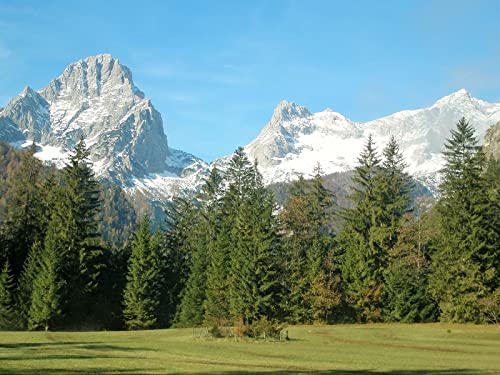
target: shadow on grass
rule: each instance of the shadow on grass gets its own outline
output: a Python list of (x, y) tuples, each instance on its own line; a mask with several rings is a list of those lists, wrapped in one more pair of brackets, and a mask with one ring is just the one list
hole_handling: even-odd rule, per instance
[[(251, 374), (260, 375), (304, 375), (308, 374), (325, 375), (359, 375), (363, 374), (370, 375), (476, 375), (484, 373), (478, 370), (464, 369), (462, 370), (397, 370), (385, 372), (369, 371), (371, 370), (361, 371), (339, 370), (313, 371), (298, 371), (294, 370), (288, 371), (244, 371), (222, 372), (200, 372), (200, 374), (237, 375)], [(130, 375), (144, 374), (145, 369), (138, 369), (132, 368), (128, 369), (108, 368), (65, 369), (0, 369), (1, 374), (10, 375), (47, 375), (52, 374), (56, 375), (88, 374), (111, 375), (113, 374)], [(168, 368), (163, 369), (148, 369), (147, 374), (163, 374), (168, 373)], [(483, 372), (486, 374), (489, 372)]]
[[(32, 349), (44, 347), (50, 348), (51, 347), (57, 347), (61, 346), (70, 347), (73, 349), (84, 349), (88, 350), (109, 351), (156, 351), (150, 348), (134, 347), (129, 347), (118, 345), (113, 345), (105, 344), (98, 342), (93, 342), (63, 341), (60, 342), (53, 342), (31, 343), (30, 342), (24, 343), (14, 343), (0, 344), (0, 354), (2, 349)], [(1, 356), (0, 360), (2, 360)]]

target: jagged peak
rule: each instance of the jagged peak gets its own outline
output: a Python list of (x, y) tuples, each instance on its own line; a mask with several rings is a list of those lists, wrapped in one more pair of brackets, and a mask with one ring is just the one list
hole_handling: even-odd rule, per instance
[(433, 106), (440, 106), (455, 103), (464, 103), (468, 102), (477, 101), (476, 100), (467, 90), (463, 88), (459, 90), (441, 98), (435, 102)]
[(36, 92), (28, 85), (24, 87), (20, 94), (24, 96), (29, 94), (33, 94), (31, 93)]
[(34, 90), (29, 86), (28, 85), (23, 88), (23, 89), (18, 95), (11, 100), (11, 102), (16, 102), (19, 100), (23, 100), (24, 98), (28, 98), (35, 101), (36, 102), (44, 101), (42, 97)]
[(312, 115), (307, 108), (302, 106), (297, 105), (296, 103), (283, 100), (278, 105), (274, 111), (272, 117), (271, 122), (274, 123), (285, 121), (288, 121), (294, 118), (299, 117), (306, 117)]

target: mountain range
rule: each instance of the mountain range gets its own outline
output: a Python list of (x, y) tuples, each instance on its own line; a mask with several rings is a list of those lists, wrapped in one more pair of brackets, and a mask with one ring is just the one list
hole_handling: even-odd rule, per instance
[[(37, 158), (62, 166), (76, 143), (83, 136), (89, 149), (96, 174), (119, 185), (131, 195), (141, 194), (153, 201), (167, 199), (177, 194), (188, 194), (198, 189), (209, 170), (210, 165), (194, 155), (169, 147), (161, 115), (154, 107), (150, 99), (134, 85), (131, 71), (108, 53), (83, 59), (69, 65), (60, 76), (40, 90), (34, 90), (28, 86), (0, 110), (0, 140), (23, 148), (35, 141), (38, 147)], [(286, 101), (279, 103), (270, 120), (257, 137), (243, 149), (252, 159), (256, 159), (266, 184), (295, 180), (299, 174), (309, 176), (318, 162), (325, 174), (352, 170), (369, 133), (381, 150), (392, 134), (398, 139), (408, 165), (408, 171), (433, 191), (438, 181), (438, 172), (443, 165), (442, 152), (444, 143), (455, 124), (463, 115), (469, 120), (482, 141), (488, 128), (500, 121), (500, 103), (489, 103), (473, 97), (470, 93), (462, 89), (438, 100), (428, 108), (401, 111), (382, 118), (366, 122), (355, 122), (329, 108), (313, 114), (305, 107)], [(230, 155), (212, 162), (224, 169)]]

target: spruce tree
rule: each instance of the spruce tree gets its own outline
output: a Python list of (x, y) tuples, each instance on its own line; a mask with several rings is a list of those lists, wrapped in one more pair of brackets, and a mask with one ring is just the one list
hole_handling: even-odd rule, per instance
[(231, 277), (232, 258), (236, 257), (235, 252), (235, 240), (239, 235), (235, 228), (236, 224), (236, 218), (245, 200), (249, 199), (250, 193), (255, 182), (255, 169), (242, 148), (238, 148), (231, 159), (223, 181), (219, 181), (221, 198), (218, 204), (219, 209), (214, 210), (216, 226), (214, 228), (213, 248), (211, 252), (207, 272), (207, 279), (206, 300), (204, 305), (205, 313), (204, 321), (206, 325), (218, 326), (228, 324), (233, 318), (230, 312), (231, 296), (229, 292), (232, 281)]
[(192, 262), (185, 290), (184, 290), (176, 325), (179, 326), (196, 326), (200, 325), (204, 322), (206, 315), (205, 311), (207, 304), (207, 286), (208, 268), (214, 256), (217, 236), (219, 227), (221, 198), (222, 192), (221, 177), (217, 167), (213, 167), (209, 175), (206, 179), (201, 192), (197, 197), (200, 203), (189, 233), (190, 240), (186, 241), (191, 244), (192, 250)]
[(484, 155), (474, 134), (474, 129), (463, 117), (451, 132), (451, 136), (445, 144), (445, 165), (442, 172), (442, 179), (438, 209), (441, 219), (440, 224), (443, 229), (443, 244), (434, 255), (432, 261), (433, 274), (430, 281), (433, 294), (438, 301), (441, 312), (441, 320), (454, 322), (481, 321), (479, 302), (488, 292), (497, 275), (493, 261), (498, 255), (498, 242), (493, 243), (491, 233), (498, 230), (490, 227), (489, 207), (483, 172), (485, 165)]
[(431, 270), (430, 265), (431, 255), (439, 245), (441, 235), (438, 220), (435, 209), (431, 209), (429, 205), (429, 199), (420, 198), (417, 206), (418, 217), (413, 213), (408, 213), (403, 216), (398, 233), (397, 244), (389, 251), (390, 263), (385, 274), (385, 282), (387, 297), (387, 302), (385, 308), (387, 320), (401, 322), (419, 322), (436, 321), (438, 314), (437, 307), (429, 291), (428, 283)]
[(64, 303), (65, 294), (73, 292), (66, 289), (66, 282), (63, 278), (62, 271), (62, 264), (65, 249), (60, 247), (59, 234), (59, 230), (60, 222), (56, 216), (49, 224), (45, 241), (45, 245), (39, 256), (39, 263), (36, 275), (33, 281), (33, 287), (31, 297), (31, 303), (29, 311), (28, 328), (32, 330), (43, 329), (47, 331), (56, 327), (60, 326), (63, 312), (62, 307)]
[(1, 271), (0, 276), (0, 330), (12, 330), (16, 328), (17, 323), (15, 313), (15, 309), (13, 295), (14, 288), (13, 282), (13, 278), (11, 272), (10, 266), (8, 261), (6, 261)]
[(348, 302), (354, 310), (356, 319), (363, 321), (377, 321), (382, 319), (382, 311), (384, 296), (383, 273), (387, 260), (385, 249), (379, 242), (380, 232), (384, 230), (382, 226), (384, 222), (384, 211), (380, 205), (382, 199), (378, 185), (379, 181), (382, 177), (380, 162), (373, 140), (370, 134), (354, 171), (352, 194), (349, 197), (356, 207), (344, 211), (344, 217), (345, 223), (343, 231), (339, 234), (338, 240), (343, 256), (342, 273), (346, 289)]
[(196, 215), (196, 208), (193, 202), (177, 197), (172, 200), (165, 211), (166, 215), (165, 228), (161, 233), (160, 252), (160, 266), (162, 277), (161, 281), (160, 310), (160, 315), (159, 326), (164, 327), (171, 325), (176, 320), (176, 316), (180, 311), (180, 305), (193, 262), (193, 255), (194, 249), (198, 240), (193, 232), (197, 220)]
[(160, 297), (160, 270), (159, 247), (158, 238), (151, 233), (151, 228), (149, 218), (143, 217), (140, 222), (131, 245), (131, 254), (128, 267), (127, 282), (124, 293), (124, 309), (123, 313), (126, 325), (128, 329), (144, 329), (153, 328), (156, 324), (158, 320)]
[(3, 232), (5, 237), (3, 245), (11, 265), (13, 278), (16, 284), (22, 270), (23, 264), (34, 242), (43, 238), (43, 228), (41, 228), (42, 216), (40, 185), (42, 166), (42, 162), (35, 157), (36, 145), (33, 143), (28, 151), (23, 151), (20, 162), (15, 172), (9, 181), (9, 188), (6, 195), (6, 210), (4, 218)]
[(32, 301), (32, 295), (34, 282), (40, 270), (40, 262), (43, 246), (40, 242), (33, 243), (33, 245), (24, 263), (23, 269), (19, 278), (16, 290), (16, 304), (19, 315), (19, 325), (24, 328), (28, 328), (29, 313)]
[(277, 220), (274, 210), (274, 203), (272, 194), (265, 189), (260, 175), (255, 164), (248, 175), (250, 178), (241, 191), (245, 192), (241, 205), (239, 206), (231, 234), (233, 245), (230, 255), (229, 286), (229, 303), (231, 316), (236, 321), (241, 318), (245, 323), (251, 323), (264, 317), (270, 320), (278, 317), (279, 293), (277, 262), (280, 253), (277, 229)]

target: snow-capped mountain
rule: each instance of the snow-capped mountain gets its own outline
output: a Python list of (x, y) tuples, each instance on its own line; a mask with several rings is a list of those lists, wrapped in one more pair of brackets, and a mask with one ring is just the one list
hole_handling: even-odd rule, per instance
[[(162, 200), (174, 195), (196, 191), (208, 173), (209, 165), (195, 156), (169, 147), (163, 126), (162, 118), (149, 99), (134, 85), (130, 70), (110, 55), (104, 54), (84, 59), (69, 65), (60, 76), (38, 91), (27, 87), (0, 111), (0, 140), (24, 147), (35, 141), (39, 147), (38, 157), (62, 166), (81, 135), (86, 139), (97, 176), (116, 182), (132, 195), (139, 192), (151, 200)], [(312, 114), (307, 108), (285, 101), (279, 103), (270, 120), (255, 140), (246, 146), (245, 150), (252, 159), (257, 159), (266, 184), (294, 180), (300, 173), (308, 177), (318, 163), (326, 174), (350, 170), (355, 166), (368, 134), (372, 134), (380, 151), (391, 135), (395, 135), (399, 141), (411, 173), (432, 189), (443, 162), (441, 152), (445, 141), (458, 120), (464, 116), (473, 124), (482, 140), (487, 129), (500, 120), (500, 103), (490, 103), (474, 98), (465, 90), (461, 90), (440, 99), (429, 108), (402, 111), (379, 119), (363, 123), (352, 121), (343, 115), (328, 109)], [(231, 155), (213, 161), (224, 170)]]
[(292, 180), (299, 174), (310, 175), (318, 162), (326, 174), (353, 169), (368, 135), (371, 133), (380, 152), (392, 134), (398, 140), (407, 162), (409, 172), (433, 189), (437, 174), (443, 165), (442, 152), (444, 143), (458, 120), (464, 115), (473, 126), (482, 140), (488, 128), (500, 120), (500, 103), (489, 103), (472, 97), (467, 91), (462, 89), (438, 100), (430, 108), (401, 111), (386, 117), (364, 123), (352, 121), (341, 114), (328, 109), (313, 114), (306, 108), (287, 101), (281, 102), (275, 110), (270, 121), (263, 129), (256, 139), (245, 147), (245, 152), (259, 162), (260, 169), (267, 183)]
[(69, 65), (60, 76), (38, 91), (27, 87), (0, 111), (0, 140), (23, 146), (34, 141), (41, 147), (36, 157), (62, 165), (82, 135), (90, 151), (95, 170), (98, 176), (112, 180), (126, 189), (139, 190), (151, 197), (168, 196), (173, 185), (180, 189), (193, 188), (201, 178), (196, 177), (207, 169), (206, 163), (190, 154), (169, 148), (160, 113), (153, 106), (151, 102), (134, 84), (130, 70), (110, 55), (104, 54), (84, 59)]

